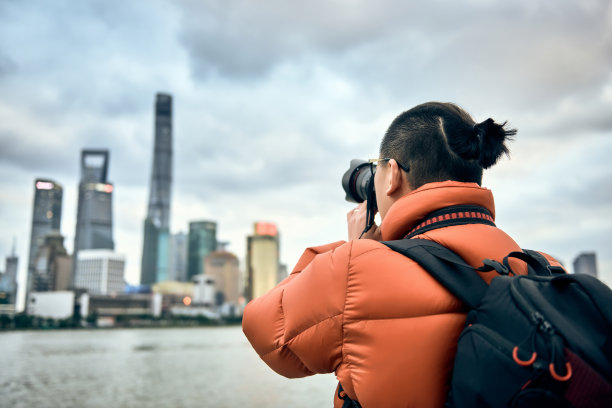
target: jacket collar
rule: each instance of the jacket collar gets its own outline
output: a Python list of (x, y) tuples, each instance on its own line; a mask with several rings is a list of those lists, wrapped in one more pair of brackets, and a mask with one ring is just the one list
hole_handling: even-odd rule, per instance
[(388, 211), (381, 225), (382, 240), (389, 240), (400, 239), (420, 221), (432, 212), (449, 206), (470, 204), (482, 206), (488, 210), (495, 219), (494, 199), (491, 191), (474, 183), (465, 183), (453, 181), (446, 181), (426, 184), (402, 197), (393, 204)]

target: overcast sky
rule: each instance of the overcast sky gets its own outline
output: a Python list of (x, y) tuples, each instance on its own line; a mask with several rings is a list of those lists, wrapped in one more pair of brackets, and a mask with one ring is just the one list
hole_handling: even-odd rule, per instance
[(610, 285), (612, 278), (612, 8), (607, 0), (524, 0), (418, 1), (312, 0), (307, 2), (230, 0), (203, 1), (0, 1), (0, 255), (9, 254), (15, 236), (22, 280), (25, 275), (35, 177), (51, 178), (65, 187), (61, 231), (71, 252), (74, 238), (80, 149), (105, 148), (110, 149), (110, 179), (114, 184), (115, 249), (127, 257), (126, 280), (138, 283), (153, 147), (153, 105), (156, 92), (168, 92), (174, 96), (174, 178), (171, 222), (173, 232), (187, 231), (189, 220), (217, 220), (219, 239), (231, 242), (229, 249), (243, 259), (246, 239), (256, 219), (276, 222), (281, 233), (281, 258), (291, 269), (305, 247), (346, 238), (345, 213), (353, 206), (345, 202), (340, 179), (351, 158), (377, 157), (379, 141), (395, 115), (417, 104), (433, 100), (458, 102), (479, 121), (492, 117), (519, 129), (510, 160), (504, 159), (486, 173), (483, 184), (496, 194), (497, 224), (514, 236), (521, 246), (549, 252), (569, 266), (580, 251), (597, 251), (599, 273)]

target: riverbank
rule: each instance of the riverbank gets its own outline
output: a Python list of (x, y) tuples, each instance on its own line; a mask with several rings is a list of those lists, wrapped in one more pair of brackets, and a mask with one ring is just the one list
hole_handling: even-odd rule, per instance
[(124, 315), (111, 318), (105, 317), (91, 316), (87, 319), (83, 320), (75, 318), (63, 319), (55, 319), (35, 317), (22, 313), (12, 316), (0, 315), (0, 332), (9, 331), (37, 330), (98, 329), (141, 328), (174, 328), (207, 327), (241, 326), (242, 316), (211, 319), (204, 316), (178, 316), (162, 318), (157, 318), (150, 315)]

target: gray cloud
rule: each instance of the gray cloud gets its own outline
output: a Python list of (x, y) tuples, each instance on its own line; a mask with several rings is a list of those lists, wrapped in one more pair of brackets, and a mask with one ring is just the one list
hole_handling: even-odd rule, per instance
[[(87, 2), (0, 2), (0, 170), (15, 182), (3, 182), (3, 187), (19, 192), (16, 180), (23, 185), (22, 201), (1, 199), (2, 214), (19, 214), (0, 219), (0, 230), (26, 231), (31, 182), (37, 175), (55, 178), (74, 194), (77, 183), (79, 152), (84, 147), (111, 148), (110, 179), (115, 182), (116, 240), (129, 258), (128, 280), (137, 281), (140, 225), (145, 210), (153, 144), (153, 98), (157, 90), (173, 93), (175, 112), (174, 218), (183, 230), (190, 219), (216, 218), (225, 237), (240, 255), (252, 221), (263, 217), (280, 223), (283, 235), (283, 259), (290, 264), (304, 245), (344, 238), (344, 213), (351, 205), (344, 202), (339, 181), (351, 158), (376, 155), (380, 138), (395, 115), (426, 99), (456, 101), (482, 120), (491, 116), (520, 128), (512, 161), (502, 161), (490, 178), (495, 188), (501, 223), (532, 247), (551, 245), (551, 251), (567, 258), (578, 244), (602, 248), (587, 235), (603, 236), (590, 221), (609, 214), (609, 144), (604, 143), (611, 129), (612, 79), (612, 11), (607, 1), (498, 1), (459, 3), (443, 1), (406, 2), (401, 0), (336, 2), (322, 1), (300, 3), (277, 0), (183, 1), (176, 3), (161, 0), (141, 3)], [(571, 238), (575, 220), (563, 219), (559, 206), (587, 214), (583, 231)], [(70, 202), (63, 217), (67, 224), (74, 221)], [(605, 264), (611, 264), (610, 254), (601, 249)]]

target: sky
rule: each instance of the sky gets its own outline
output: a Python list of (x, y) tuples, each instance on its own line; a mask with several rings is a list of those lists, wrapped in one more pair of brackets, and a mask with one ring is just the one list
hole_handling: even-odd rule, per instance
[(595, 250), (601, 279), (612, 284), (612, 7), (607, 0), (474, 0), (464, 1), (338, 0), (295, 2), (280, 0), (78, 1), (0, 1), (0, 257), (10, 254), (14, 239), (20, 262), (20, 281), (25, 279), (35, 178), (51, 178), (64, 187), (61, 233), (70, 252), (74, 241), (80, 151), (85, 148), (110, 149), (109, 180), (115, 184), (113, 201), (115, 250), (126, 255), (126, 281), (138, 282), (153, 149), (153, 106), (156, 92), (169, 92), (174, 98), (174, 157), (171, 220), (172, 232), (187, 231), (190, 220), (215, 220), (218, 224), (218, 239), (230, 242), (228, 249), (244, 259), (247, 236), (258, 219), (277, 223), (281, 236), (281, 261), (291, 269), (305, 247), (346, 239), (346, 214), (354, 205), (345, 202), (340, 180), (351, 159), (377, 157), (381, 137), (396, 115), (427, 100), (459, 103), (479, 122), (490, 117), (518, 129), (516, 140), (510, 144), (511, 154), (485, 173), (483, 185), (495, 193), (498, 226), (507, 231), (523, 247), (548, 252), (570, 267), (578, 253)]

